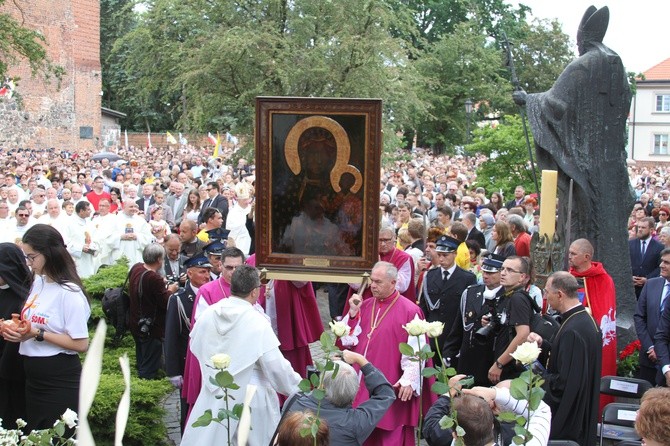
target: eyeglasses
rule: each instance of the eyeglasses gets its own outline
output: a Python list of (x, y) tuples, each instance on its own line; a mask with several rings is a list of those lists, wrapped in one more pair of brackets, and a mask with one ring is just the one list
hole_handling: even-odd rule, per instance
[(660, 216), (668, 216), (668, 214), (664, 212), (659, 213)]
[(500, 270), (502, 272), (511, 273), (524, 274), (523, 272), (506, 267), (503, 266)]
[(33, 263), (38, 256), (42, 254), (39, 253), (35, 253), (37, 254), (24, 254), (25, 259), (31, 263)]
[(18, 213), (19, 214), (15, 214), (19, 217), (29, 217), (30, 214), (26, 214)]
[(393, 242), (393, 238), (379, 238), (379, 242), (382, 243), (388, 243)]

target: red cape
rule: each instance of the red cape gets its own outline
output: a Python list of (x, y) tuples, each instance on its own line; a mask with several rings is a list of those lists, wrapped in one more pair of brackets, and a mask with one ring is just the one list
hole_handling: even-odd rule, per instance
[[(602, 363), (601, 376), (611, 375), (616, 376), (617, 372), (616, 360), (617, 356), (616, 317), (616, 293), (613, 280), (600, 262), (592, 262), (592, 267), (580, 273), (571, 267), (569, 272), (575, 277), (584, 279), (585, 288), (579, 292), (583, 293), (583, 306), (591, 308), (592, 316), (602, 333)], [(601, 397), (601, 411), (605, 401), (611, 402), (614, 400), (607, 397)]]

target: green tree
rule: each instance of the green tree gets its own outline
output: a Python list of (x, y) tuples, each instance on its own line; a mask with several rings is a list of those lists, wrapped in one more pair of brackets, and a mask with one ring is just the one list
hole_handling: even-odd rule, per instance
[(135, 97), (125, 94), (125, 86), (132, 80), (123, 67), (123, 61), (128, 54), (128, 48), (119, 43), (119, 48), (114, 52), (115, 44), (135, 27), (137, 22), (137, 16), (133, 11), (135, 0), (100, 0), (100, 53), (102, 74), (103, 105), (109, 108), (123, 112), (128, 115), (123, 125), (127, 128), (129, 123), (136, 122)]
[[(37, 31), (28, 28), (23, 25), (23, 20), (19, 21), (6, 12), (0, 12), (0, 81), (4, 80), (10, 67), (24, 61), (28, 62), (33, 75), (39, 75), (48, 81), (54, 76), (59, 80), (63, 74), (63, 69), (49, 61), (45, 47), (46, 41), (44, 35)], [(14, 7), (21, 13), (19, 1), (13, 1)], [(5, 5), (6, 0), (0, 0), (0, 9)]]
[(479, 30), (468, 22), (458, 25), (452, 35), (433, 44), (430, 50), (416, 63), (419, 71), (426, 80), (426, 88), (421, 91), (421, 98), (431, 104), (429, 112), (413, 123), (418, 132), (421, 145), (432, 147), (440, 153), (447, 149), (451, 151), (455, 145), (465, 144), (467, 119), (464, 108), (465, 101), (469, 99), (478, 104), (478, 111), (472, 118), (473, 123), (480, 119), (491, 107), (491, 100), (502, 92), (500, 86), (505, 84), (500, 54), (494, 45), (487, 44), (485, 35)]
[(203, 0), (185, 3), (175, 0), (156, 0), (146, 3), (147, 9), (140, 16), (136, 27), (115, 43), (113, 51), (123, 56), (122, 68), (128, 75), (129, 82), (120, 88), (121, 94), (135, 99), (148, 126), (203, 131), (230, 131), (251, 134), (254, 116), (254, 97), (261, 95), (350, 97), (379, 97), (384, 99), (385, 135), (393, 135), (393, 123), (406, 121), (412, 116), (425, 112), (425, 107), (416, 92), (420, 79), (407, 57), (406, 42), (389, 34), (388, 28), (399, 25), (392, 9), (382, 0), (324, 2), (311, 0), (298, 0), (211, 2)]
[[(522, 184), (529, 191), (535, 191), (531, 169), (529, 155), (524, 135), (522, 122), (520, 116), (507, 116), (497, 127), (486, 127), (475, 131), (475, 142), (468, 146), (468, 151), (484, 154), (488, 157), (488, 161), (481, 164), (478, 168), (476, 185), (484, 187), (488, 191), (495, 191), (502, 190), (505, 196), (511, 196), (515, 187)], [(532, 136), (530, 142), (534, 150)]]

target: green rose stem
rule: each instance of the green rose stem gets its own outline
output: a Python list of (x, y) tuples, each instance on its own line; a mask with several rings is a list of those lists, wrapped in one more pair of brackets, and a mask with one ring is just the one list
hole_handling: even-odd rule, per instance
[[(231, 444), (230, 423), (230, 417), (229, 415), (226, 419), (227, 427), (227, 435), (228, 445), (230, 446)], [(225, 387), (224, 387), (224, 397), (225, 401), (226, 413), (229, 413), (228, 391)]]

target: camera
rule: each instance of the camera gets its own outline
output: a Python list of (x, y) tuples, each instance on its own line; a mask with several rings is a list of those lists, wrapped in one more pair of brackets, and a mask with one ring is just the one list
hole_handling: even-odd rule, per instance
[(498, 314), (494, 311), (493, 313), (489, 313), (483, 316), (489, 319), (489, 324), (485, 326), (480, 328), (475, 332), (474, 337), (477, 342), (481, 344), (486, 344), (490, 340), (496, 336), (500, 323)]
[(171, 276), (166, 276), (166, 288), (170, 285), (174, 283), (178, 283), (179, 281), (179, 276), (177, 275), (169, 275)]
[(153, 324), (153, 319), (148, 317), (146, 318), (142, 318), (138, 321), (138, 325), (140, 329), (140, 336), (147, 337), (149, 336), (150, 331)]
[(312, 383), (312, 377), (313, 375), (317, 376), (317, 380), (320, 376), (320, 372), (315, 365), (307, 365), (306, 370), (307, 379), (311, 381)]

